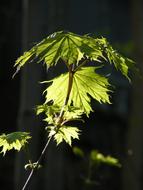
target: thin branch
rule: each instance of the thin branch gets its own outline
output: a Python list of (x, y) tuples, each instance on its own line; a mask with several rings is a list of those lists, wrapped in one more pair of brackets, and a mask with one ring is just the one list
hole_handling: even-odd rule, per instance
[(47, 148), (53, 136), (50, 136), (48, 139), (48, 140), (41, 153), (36, 163), (36, 167), (33, 167), (24, 185), (22, 189), (23, 190), (25, 190), (33, 175), (38, 166), (39, 166), (44, 155), (46, 150), (47, 150)]
[(27, 186), (30, 180), (33, 175), (34, 171), (34, 169), (32, 169), (23, 187), (22, 190), (26, 190), (25, 189)]
[(65, 107), (68, 103), (71, 91), (72, 90), (73, 78), (74, 73), (72, 69), (73, 69), (72, 65), (70, 65), (69, 68), (69, 78), (68, 85), (67, 94), (63, 105), (61, 109), (61, 111), (57, 120), (57, 123), (60, 127), (61, 122), (62, 124), (62, 120), (64, 113), (64, 109)]
[[(56, 126), (57, 128), (59, 124), (59, 126), (61, 125), (64, 113), (64, 108), (68, 103), (72, 87), (73, 81), (73, 74), (74, 76), (73, 68), (74, 70), (73, 65), (71, 65), (68, 67), (69, 71), (69, 79), (67, 93), (64, 103), (63, 107), (61, 108), (61, 112), (60, 112), (57, 122), (57, 126)], [(23, 190), (25, 190), (35, 171), (38, 167), (39, 166), (47, 148), (53, 136), (54, 135), (50, 136), (46, 144), (41, 153), (39, 158), (38, 158), (37, 162), (33, 163), (36, 165), (34, 167), (33, 165), (30, 173), (22, 189)]]

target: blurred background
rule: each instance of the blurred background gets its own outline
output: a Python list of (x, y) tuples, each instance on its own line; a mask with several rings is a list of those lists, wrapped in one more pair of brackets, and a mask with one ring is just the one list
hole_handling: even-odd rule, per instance
[[(40, 96), (43, 91), (43, 86), (37, 82), (54, 76), (58, 69), (54, 72), (45, 72), (42, 66), (34, 64), (28, 64), (13, 80), (12, 77), (14, 70), (13, 65), (18, 56), (51, 33), (60, 30), (68, 30), (80, 34), (93, 33), (97, 35), (106, 37), (116, 49), (120, 52), (136, 61), (140, 70), (143, 70), (143, 0), (38, 0), (0, 0), (0, 21), (1, 25), (0, 32), (0, 85), (1, 113), (1, 121), (0, 134), (7, 133), (18, 130), (25, 131), (31, 131), (33, 138), (31, 145), (31, 149), (33, 161), (36, 161), (45, 142), (41, 135), (43, 135), (42, 124), (40, 118), (35, 117), (34, 109), (35, 105), (41, 104), (44, 98)], [(143, 184), (143, 90), (142, 85), (143, 81), (134, 75), (132, 85), (126, 80), (115, 72), (112, 77), (116, 86), (115, 92), (113, 96), (113, 104), (109, 106), (95, 104), (95, 112), (90, 115), (90, 119), (85, 119), (86, 123), (84, 124), (80, 141), (74, 144), (82, 149), (88, 154), (91, 150), (95, 149), (106, 155), (111, 155), (119, 159), (122, 166), (121, 168), (107, 166), (103, 166), (95, 172), (93, 179), (95, 183), (85, 186), (84, 180), (87, 173), (86, 169), (87, 162), (79, 158), (74, 155), (71, 148), (64, 144), (57, 147), (54, 142), (50, 144), (47, 154), (43, 160), (44, 167), (36, 173), (30, 185), (27, 189), (41, 190), (84, 190), (88, 189), (93, 190), (143, 190)], [(4, 156), (0, 155), (0, 190), (20, 190), (29, 172), (24, 170), (26, 159), (23, 153), (16, 153), (13, 151)]]

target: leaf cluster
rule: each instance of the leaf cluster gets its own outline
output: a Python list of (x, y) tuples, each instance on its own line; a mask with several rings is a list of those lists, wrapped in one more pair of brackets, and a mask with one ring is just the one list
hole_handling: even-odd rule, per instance
[(120, 164), (118, 159), (112, 156), (108, 155), (106, 156), (101, 153), (98, 151), (94, 149), (91, 150), (88, 154), (80, 148), (76, 146), (74, 146), (72, 150), (73, 150), (73, 153), (77, 156), (81, 157), (82, 158), (88, 157), (88, 160), (92, 166), (96, 166), (96, 167), (102, 164), (105, 164), (111, 166), (121, 167), (121, 164)]
[[(67, 68), (67, 72), (49, 81), (45, 81), (44, 83), (49, 83), (44, 92), (45, 98), (43, 105), (37, 106), (36, 111), (37, 115), (41, 113), (45, 114), (46, 129), (49, 131), (49, 137), (52, 136), (58, 144), (64, 141), (70, 145), (71, 145), (73, 139), (78, 139), (80, 130), (76, 127), (67, 124), (69, 121), (78, 120), (82, 120), (82, 114), (89, 116), (90, 112), (93, 111), (91, 104), (91, 98), (101, 103), (106, 103), (110, 104), (110, 97), (112, 86), (109, 82), (108, 77), (103, 75), (99, 74), (98, 70), (102, 69), (105, 64), (111, 64), (127, 78), (130, 80), (129, 71), (131, 70), (135, 70), (135, 65), (133, 61), (123, 56), (116, 51), (105, 38), (95, 38), (89, 35), (78, 35), (71, 32), (59, 31), (50, 35), (34, 46), (17, 59), (15, 64), (16, 70), (15, 75), (24, 65), (33, 61), (37, 63), (43, 63), (47, 68), (61, 64), (65, 64)], [(6, 150), (14, 149), (19, 150), (25, 145), (30, 137), (26, 134), (18, 133), (12, 133), (12, 138), (14, 135), (14, 139), (10, 144), (9, 140), (11, 134), (7, 135), (4, 134), (0, 136), (0, 146), (4, 146), (2, 151), (5, 155)], [(90, 62), (95, 63), (95, 65), (91, 66)]]
[[(89, 151), (85, 151), (79, 147), (75, 146), (74, 146), (72, 150), (75, 155), (81, 158), (82, 177), (84, 184), (84, 186), (93, 186), (99, 184), (96, 178), (96, 174), (97, 172), (99, 177), (101, 170), (101, 166), (109, 166), (116, 167), (120, 168), (121, 166), (121, 165), (118, 159), (112, 156), (108, 155), (106, 156), (101, 153), (95, 149), (93, 149)], [(82, 169), (85, 168), (84, 170)]]
[[(73, 78), (73, 82), (70, 97), (68, 103), (68, 105), (73, 105), (73, 107), (77, 107), (78, 108), (84, 113), (88, 116), (90, 112), (91, 110), (92, 112), (91, 103), (91, 97), (101, 103), (110, 103), (109, 96), (108, 92), (109, 94), (110, 90), (109, 89), (110, 85), (107, 78), (103, 76), (96, 73), (94, 72), (100, 67), (82, 67), (74, 73)], [(65, 89), (69, 88), (68, 87), (68, 82), (69, 78), (68, 77), (68, 73), (66, 73), (52, 80), (52, 85), (45, 90), (46, 95), (45, 98), (45, 103), (52, 102), (57, 105), (62, 106), (66, 97)]]
[(118, 70), (129, 79), (129, 69), (134, 70), (136, 69), (134, 61), (125, 57), (120, 54), (115, 50), (113, 48), (107, 40), (107, 39), (102, 37), (100, 38), (95, 38), (88, 35), (79, 35), (69, 32), (61, 31), (53, 33), (39, 43), (34, 46), (28, 51), (26, 52), (20, 57), (16, 60), (15, 67), (17, 67), (17, 72), (27, 63), (29, 63), (34, 60), (38, 63), (42, 62), (45, 63), (48, 68), (52, 66), (54, 66), (58, 63), (60, 59), (68, 66), (73, 64), (78, 65), (80, 64), (80, 61), (85, 60), (90, 61), (103, 62), (103, 60), (108, 61), (112, 64), (114, 64), (115, 68)]
[(16, 149), (14, 150), (20, 151), (22, 147), (24, 147), (28, 142), (28, 140), (32, 137), (28, 134), (30, 133), (24, 132), (12, 132), (14, 133), (6, 134), (8, 135), (4, 134), (0, 135), (0, 147), (2, 147), (2, 151), (0, 153), (4, 153), (2, 154), (5, 155), (7, 151), (11, 150), (12, 149)]

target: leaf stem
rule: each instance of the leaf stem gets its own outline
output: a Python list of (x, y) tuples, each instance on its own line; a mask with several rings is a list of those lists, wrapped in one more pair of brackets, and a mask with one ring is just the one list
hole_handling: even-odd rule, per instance
[(76, 72), (78, 70), (80, 70), (78, 69), (85, 65), (88, 61), (91, 61), (89, 59), (85, 59), (84, 61), (83, 59), (83, 62), (75, 68), (74, 72)]
[(72, 89), (73, 79), (74, 72), (73, 69), (73, 65), (70, 65), (69, 68), (69, 78), (68, 85), (67, 94), (63, 105), (61, 111), (59, 115), (57, 123), (59, 127), (62, 122), (63, 117), (64, 113), (64, 109), (65, 107), (68, 103), (70, 95)]

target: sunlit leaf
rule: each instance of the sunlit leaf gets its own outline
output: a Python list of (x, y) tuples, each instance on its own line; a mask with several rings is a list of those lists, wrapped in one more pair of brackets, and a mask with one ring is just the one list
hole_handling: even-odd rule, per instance
[(111, 64), (114, 64), (115, 68), (120, 71), (121, 71), (121, 72), (130, 82), (130, 76), (129, 78), (130, 72), (131, 71), (135, 72), (133, 73), (138, 73), (138, 69), (137, 69), (134, 61), (130, 59), (125, 57), (119, 53), (115, 50), (113, 48), (107, 40), (106, 38), (102, 38), (99, 42), (102, 47), (102, 48), (105, 52), (106, 55), (108, 59)]
[(80, 121), (81, 117), (82, 113), (83, 115), (83, 110), (79, 108), (72, 106), (65, 106), (64, 111), (63, 119), (64, 118), (66, 120), (71, 121), (69, 120), (74, 120), (79, 119)]
[(60, 108), (59, 106), (54, 104), (52, 105), (42, 104), (44, 105), (40, 105), (36, 107), (36, 114), (38, 115), (42, 113), (44, 113), (46, 116), (47, 117), (43, 120), (45, 121), (49, 124), (53, 124), (54, 125), (58, 116), (59, 116), (61, 110), (61, 106)]
[[(47, 117), (43, 120), (46, 121), (50, 124), (54, 124), (53, 120), (55, 119), (56, 121), (56, 119), (59, 115), (62, 108), (62, 107), (57, 105), (57, 104), (50, 105), (46, 104), (42, 104), (44, 105), (40, 105), (36, 107), (36, 114), (38, 115), (44, 112), (46, 116)], [(73, 106), (71, 106), (67, 105), (69, 106), (64, 106), (64, 110), (63, 121), (79, 120), (84, 121), (81, 119), (81, 115), (83, 114), (83, 111), (80, 109)]]
[(93, 150), (92, 150), (90, 154), (90, 158), (92, 161), (94, 165), (95, 163), (95, 165), (103, 163), (109, 165), (114, 166), (121, 167), (121, 164), (120, 164), (118, 159), (111, 156), (105, 156), (101, 153), (97, 152), (99, 151)]
[(76, 127), (67, 126), (63, 126), (58, 129), (58, 132), (57, 129), (53, 126), (49, 127), (50, 131), (49, 132), (49, 137), (52, 136), (54, 136), (54, 138), (58, 146), (61, 142), (63, 142), (64, 141), (71, 146), (72, 142), (72, 139), (79, 139), (79, 134), (80, 130)]
[(25, 63), (33, 61), (35, 58), (38, 63), (42, 61), (49, 67), (50, 66), (56, 65), (60, 58), (61, 59), (68, 65), (73, 64), (78, 64), (81, 59), (84, 58), (88, 58), (95, 61), (100, 61), (100, 57), (104, 58), (102, 50), (99, 45), (98, 40), (86, 35), (79, 35), (69, 32), (59, 31), (61, 32), (56, 32), (51, 35), (50, 35), (39, 43), (32, 47), (29, 51), (25, 52), (22, 56), (17, 59), (15, 65), (17, 67), (17, 71), (19, 71), (21, 67), (25, 65)]
[(103, 59), (107, 61), (106, 56), (111, 64), (112, 63), (113, 63), (116, 69), (122, 71), (120, 72), (130, 80), (129, 75), (129, 71), (130, 69), (134, 71), (136, 71), (137, 70), (133, 61), (132, 60), (125, 57), (118, 53), (113, 48), (106, 39), (107, 38), (100, 37), (102, 38), (95, 38), (88, 35), (78, 35), (71, 32), (61, 31), (53, 33), (39, 43), (32, 47), (29, 51), (25, 52), (22, 56), (17, 59), (15, 65), (17, 68), (16, 74), (20, 69), (21, 67), (25, 65), (25, 64), (34, 60), (36, 60), (37, 63), (42, 62), (46, 64), (48, 68), (51, 66), (56, 65), (60, 59), (68, 66), (72, 64), (78, 65), (81, 60), (87, 59), (92, 61), (103, 62)]
[(43, 104), (44, 105), (40, 105), (36, 107), (36, 114), (38, 115), (44, 112), (45, 113), (47, 114), (45, 115), (54, 115), (59, 113), (61, 109), (61, 107), (58, 107), (60, 106), (53, 104), (55, 105), (51, 105)]
[[(110, 103), (109, 96), (110, 89), (109, 91), (109, 89), (110, 85), (107, 78), (102, 76), (102, 75), (95, 73), (96, 67), (84, 67), (74, 73), (73, 80), (73, 84), (68, 105), (72, 103), (74, 107), (80, 108), (84, 113), (88, 115), (92, 109), (90, 104), (91, 98), (89, 97), (91, 97), (101, 103)], [(53, 101), (55, 105), (56, 104), (60, 106), (63, 106), (65, 98), (66, 98), (66, 92), (68, 85), (68, 74), (62, 74), (62, 75), (54, 79), (53, 80), (52, 85), (50, 86), (45, 90), (46, 94), (46, 103)]]
[(63, 106), (63, 104), (67, 94), (66, 92), (68, 87), (68, 73), (64, 74), (62, 74), (58, 77), (54, 78), (52, 81), (52, 85), (51, 85), (45, 90), (46, 96), (46, 102), (44, 103), (47, 103), (51, 101), (54, 101), (54, 105), (55, 104), (59, 106)]
[(18, 151), (20, 151), (23, 146), (24, 148), (25, 144), (27, 144), (29, 139), (31, 138), (29, 134), (30, 133), (24, 132), (14, 132), (9, 134), (5, 135), (7, 134), (2, 134), (0, 137), (0, 147), (2, 147), (2, 151), (0, 153), (3, 153), (5, 156), (6, 151), (8, 151), (12, 149), (14, 149)]

